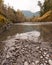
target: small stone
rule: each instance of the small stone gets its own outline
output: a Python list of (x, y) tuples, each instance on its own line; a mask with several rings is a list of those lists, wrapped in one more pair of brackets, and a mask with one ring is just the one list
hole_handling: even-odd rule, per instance
[(40, 48), (41, 51), (44, 49)]
[(39, 65), (44, 65), (42, 63)]
[(43, 56), (40, 56), (40, 58), (43, 58)]
[(43, 62), (45, 60), (43, 57)]
[(18, 49), (22, 47), (20, 46), (15, 47)]
[(37, 46), (36, 49), (39, 49), (41, 47)]
[(36, 60), (35, 63), (38, 64), (39, 62), (39, 60)]
[(43, 54), (44, 57), (47, 56)]
[(50, 59), (47, 57), (45, 57), (45, 59)]
[(45, 64), (46, 63), (49, 61), (45, 60)]
[(49, 59), (49, 64), (52, 65), (52, 60)]
[(13, 63), (13, 65), (17, 65), (17, 63)]
[(11, 56), (7, 55), (6, 58), (9, 58)]
[(46, 63), (43, 64), (46, 65)]
[(25, 60), (24, 65), (29, 65), (27, 61), (26, 62)]
[(12, 47), (8, 50), (14, 50), (14, 47)]
[(44, 52), (44, 56), (45, 55), (48, 53)]
[(28, 45), (25, 45), (25, 47), (28, 47)]
[(35, 65), (35, 63), (33, 61), (31, 65)]
[(49, 57), (49, 54), (45, 55), (48, 57)]
[(48, 51), (48, 49), (46, 48), (43, 49), (46, 51)]
[(38, 52), (41, 53), (41, 51)]

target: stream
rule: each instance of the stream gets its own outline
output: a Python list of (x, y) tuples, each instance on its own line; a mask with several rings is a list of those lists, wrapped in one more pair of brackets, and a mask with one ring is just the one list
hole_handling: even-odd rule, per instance
[[(42, 64), (45, 63), (44, 64), (49, 65), (52, 65), (52, 64), (50, 64), (52, 61), (52, 22), (48, 22), (44, 23), (45, 22), (39, 23), (41, 22), (37, 23), (39, 22), (35, 23), (30, 22), (27, 22), (23, 23), (19, 23), (13, 24), (13, 25), (10, 29), (6, 31), (1, 34), (0, 35), (0, 65), (30, 65), (28, 64), (32, 65), (38, 65), (39, 62), (39, 65), (41, 65), (42, 62)], [(50, 57), (48, 57), (46, 58), (48, 59), (47, 62), (47, 64), (46, 63), (46, 62), (45, 62), (43, 62), (46, 61), (46, 60), (45, 58), (44, 60), (44, 61), (43, 61), (39, 61), (41, 60), (40, 56), (41, 58), (42, 52), (43, 54), (45, 50), (47, 52), (44, 54), (48, 53), (48, 56), (50, 55)], [(39, 55), (39, 50), (40, 52), (41, 55)], [(24, 53), (24, 57), (23, 55)], [(36, 63), (37, 61), (37, 64)]]

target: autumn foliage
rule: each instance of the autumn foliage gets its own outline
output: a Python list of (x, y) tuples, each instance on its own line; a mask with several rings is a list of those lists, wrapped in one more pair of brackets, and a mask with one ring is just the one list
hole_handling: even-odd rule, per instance
[[(18, 10), (16, 12), (13, 8), (13, 7), (11, 8), (10, 6), (8, 7), (3, 3), (3, 0), (0, 0), (0, 23), (4, 22), (3, 23), (6, 23), (10, 21), (10, 22), (17, 23), (19, 22), (20, 23), (20, 22), (41, 22), (41, 21), (44, 21), (45, 22), (45, 21), (52, 21), (52, 18), (51, 17), (52, 17), (52, 7), (51, 6), (52, 6), (52, 4), (48, 5), (49, 3), (48, 3), (48, 0), (45, 0), (45, 2), (44, 3), (43, 6), (41, 4), (39, 1), (40, 8), (43, 7), (40, 12), (40, 15), (42, 15), (42, 16), (34, 17), (34, 16), (31, 18), (25, 17), (24, 14), (22, 13), (22, 11)], [(49, 1), (50, 2), (51, 0)], [(43, 9), (43, 8), (45, 8)], [(46, 9), (46, 8), (48, 8)], [(46, 5), (47, 4), (47, 5)], [(43, 14), (43, 15), (42, 14)]]
[(52, 21), (52, 10), (51, 10), (47, 12), (42, 16), (40, 17), (32, 17), (31, 20), (33, 22), (45, 22)]

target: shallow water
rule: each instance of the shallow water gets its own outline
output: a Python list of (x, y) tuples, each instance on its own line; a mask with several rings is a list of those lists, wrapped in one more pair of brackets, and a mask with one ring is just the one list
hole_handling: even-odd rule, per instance
[[(51, 45), (50, 44), (47, 44), (47, 43), (52, 43), (52, 24), (50, 23), (48, 24), (47, 22), (45, 25), (44, 23), (40, 23), (38, 24), (38, 23), (30, 23), (30, 22), (28, 23), (26, 22), (26, 23), (18, 23), (18, 24), (15, 24), (10, 29), (2, 33), (2, 34), (0, 34), (0, 63), (1, 63), (1, 65), (6, 61), (6, 56), (8, 58), (7, 53), (8, 53), (8, 48), (10, 50), (11, 47), (11, 51), (13, 49), (12, 46), (15, 46), (15, 44), (17, 39), (23, 39), (24, 40), (25, 39), (29, 40), (27, 43), (29, 43), (29, 41), (32, 41), (37, 43), (37, 42), (41, 42), (44, 43), (44, 44), (41, 45), (42, 46), (42, 48), (46, 46), (48, 47), (50, 47)], [(21, 46), (21, 43), (20, 43), (21, 41), (19, 42)], [(46, 44), (44, 42), (46, 42)], [(39, 44), (37, 46), (39, 46)], [(17, 41), (18, 42), (18, 41)], [(23, 42), (23, 41), (22, 41)], [(26, 42), (26, 41), (25, 41)], [(45, 44), (45, 45), (44, 44)], [(47, 44), (47, 45), (46, 44)], [(29, 46), (28, 46), (29, 47)], [(51, 47), (52, 48), (52, 47)], [(51, 49), (52, 50), (52, 49)], [(52, 52), (52, 51), (51, 52)], [(2, 63), (1, 62), (2, 62)], [(9, 65), (9, 64), (8, 65)]]
[[(40, 40), (40, 39), (43, 39), (44, 41), (46, 41), (46, 42), (52, 42), (52, 22), (51, 22), (48, 24), (48, 21), (47, 24), (44, 24), (44, 23), (39, 23), (39, 25), (37, 25), (38, 23), (30, 23), (29, 21), (28, 23), (26, 22), (26, 23), (18, 23), (18, 24), (14, 24), (10, 29), (2, 33), (2, 34), (0, 34), (0, 42), (2, 41), (4, 41), (8, 39), (12, 38), (18, 35), (19, 33), (21, 36), (19, 37), (24, 38), (25, 36), (24, 33), (27, 33), (27, 32), (32, 32), (33, 35), (35, 35), (35, 36), (39, 34), (37, 32), (39, 32), (40, 33), (40, 35), (38, 39)], [(0, 43), (2, 47), (4, 45)], [(30, 38), (30, 33), (28, 34)], [(34, 34), (33, 34), (33, 31), (34, 31)], [(23, 33), (23, 35), (22, 34)], [(36, 24), (36, 25), (35, 25)], [(40, 24), (41, 24), (41, 25)], [(36, 33), (37, 33), (37, 34)], [(24, 36), (24, 37), (23, 36)], [(27, 38), (27, 37), (26, 38)]]
[(22, 23), (14, 24), (10, 29), (6, 31), (1, 34), (0, 35), (0, 41), (5, 40), (8, 38), (10, 38), (12, 36), (16, 35), (18, 33), (22, 33), (34, 31), (39, 31), (41, 33), (41, 37), (44, 38), (45, 42), (47, 39), (48, 41), (52, 40), (52, 23), (51, 21), (48, 25), (48, 21), (47, 24), (42, 22), (43, 23), (33, 23), (27, 22), (29, 23), (25, 22), (27, 23)]

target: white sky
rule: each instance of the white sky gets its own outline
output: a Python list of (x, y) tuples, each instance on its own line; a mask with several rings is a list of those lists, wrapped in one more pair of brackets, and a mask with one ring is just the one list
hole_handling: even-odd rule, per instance
[(13, 6), (13, 7), (16, 11), (17, 9), (24, 10), (29, 10), (33, 12), (39, 11), (40, 9), (38, 5), (37, 7), (38, 1), (41, 1), (43, 4), (44, 0), (4, 0), (4, 3), (7, 4), (8, 7), (8, 5)]

